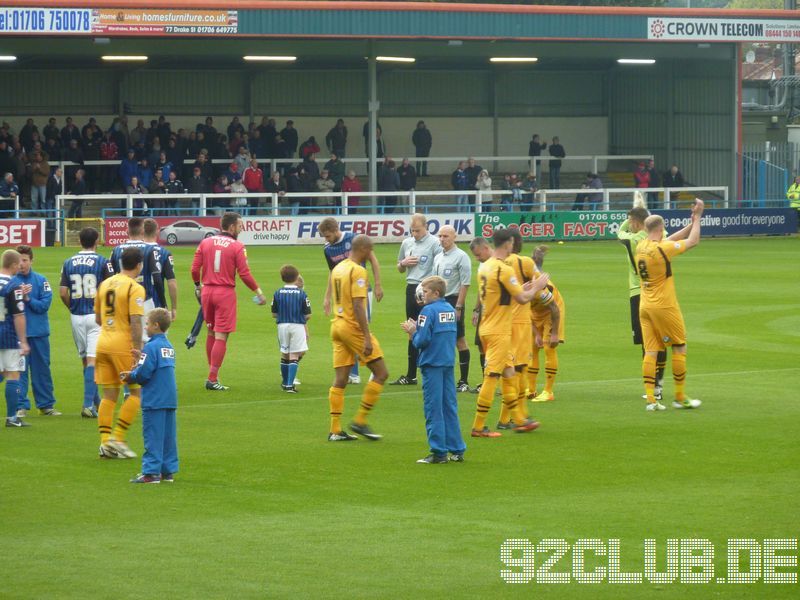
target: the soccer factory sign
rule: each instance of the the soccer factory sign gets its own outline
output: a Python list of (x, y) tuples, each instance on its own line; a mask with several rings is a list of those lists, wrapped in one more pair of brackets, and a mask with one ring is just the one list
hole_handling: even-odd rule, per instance
[(766, 42), (780, 40), (800, 40), (800, 21), (791, 20), (735, 19), (668, 18), (648, 18), (647, 39), (652, 40), (677, 41), (675, 40), (695, 41)]

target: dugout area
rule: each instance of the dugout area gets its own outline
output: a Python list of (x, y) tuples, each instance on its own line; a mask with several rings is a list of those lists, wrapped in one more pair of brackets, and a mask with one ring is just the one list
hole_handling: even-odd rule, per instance
[[(658, 17), (696, 20), (714, 16), (745, 23), (758, 18), (795, 19), (797, 14), (784, 11), (718, 11), (654, 9), (609, 9), (376, 2), (240, 2), (234, 10), (219, 2), (108, 1), (63, 2), (63, 8), (112, 8), (129, 19), (138, 13), (225, 10), (236, 15), (235, 33), (205, 34), (129, 31), (59, 35), (30, 32), (3, 36), (0, 53), (19, 57), (0, 67), (0, 74), (16, 91), (0, 98), (0, 113), (19, 130), (26, 117), (73, 117), (79, 125), (93, 115), (106, 128), (116, 114), (128, 114), (130, 127), (164, 113), (174, 128), (193, 128), (210, 114), (221, 131), (234, 115), (259, 121), (262, 115), (295, 120), (299, 130), (321, 139), (337, 118), (344, 118), (350, 129), (349, 156), (365, 156), (361, 128), (373, 107), (392, 157), (413, 156), (410, 135), (418, 119), (424, 119), (434, 134), (433, 156), (525, 156), (533, 132), (547, 139), (557, 134), (569, 154), (653, 154), (660, 169), (676, 163), (692, 185), (728, 185), (735, 199), (738, 182), (737, 153), (741, 148), (739, 42), (648, 40), (648, 24)], [(144, 63), (106, 63), (99, 58), (105, 54), (146, 55)], [(296, 56), (293, 62), (245, 62), (244, 55)], [(380, 56), (415, 58), (413, 63), (377, 62), (373, 74), (369, 59)], [(497, 57), (536, 57), (536, 63), (491, 63)], [(655, 59), (655, 64), (619, 64), (617, 59)], [(566, 162), (565, 170), (587, 171), (588, 164)], [(29, 0), (30, 7), (50, 7), (51, 3)], [(499, 162), (493, 170), (520, 168)]]

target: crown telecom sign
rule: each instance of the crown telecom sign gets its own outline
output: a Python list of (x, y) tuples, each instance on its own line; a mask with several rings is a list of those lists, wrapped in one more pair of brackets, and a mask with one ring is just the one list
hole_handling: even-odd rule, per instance
[(800, 41), (800, 21), (789, 20), (741, 19), (664, 18), (648, 18), (648, 39), (670, 41), (699, 41), (761, 42), (776, 41)]

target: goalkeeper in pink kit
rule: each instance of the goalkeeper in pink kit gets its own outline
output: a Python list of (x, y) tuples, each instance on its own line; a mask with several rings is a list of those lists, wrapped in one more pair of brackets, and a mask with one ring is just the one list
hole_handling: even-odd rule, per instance
[(224, 391), (230, 389), (219, 382), (218, 375), (226, 353), (228, 336), (236, 330), (236, 304), (235, 277), (237, 273), (246, 286), (256, 293), (256, 302), (261, 305), (266, 304), (266, 298), (251, 273), (248, 265), (245, 246), (237, 238), (242, 229), (242, 217), (237, 213), (228, 212), (222, 216), (220, 225), (221, 233), (204, 239), (199, 245), (195, 253), (191, 269), (191, 275), (200, 298), (203, 313), (208, 329), (206, 350), (209, 367), (209, 374), (205, 386), (208, 391)]

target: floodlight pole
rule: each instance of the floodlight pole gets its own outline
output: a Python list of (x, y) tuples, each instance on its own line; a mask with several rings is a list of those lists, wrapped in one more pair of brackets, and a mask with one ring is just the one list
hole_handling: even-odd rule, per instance
[[(374, 41), (370, 40), (369, 45), (368, 70), (368, 77), (369, 99), (368, 105), (369, 117), (368, 164), (369, 182), (369, 190), (373, 192), (377, 191), (376, 145), (377, 129), (377, 114), (379, 107), (379, 102), (377, 98), (377, 79), (376, 56), (374, 45)], [(373, 196), (372, 201), (373, 212), (377, 207), (377, 197)]]

